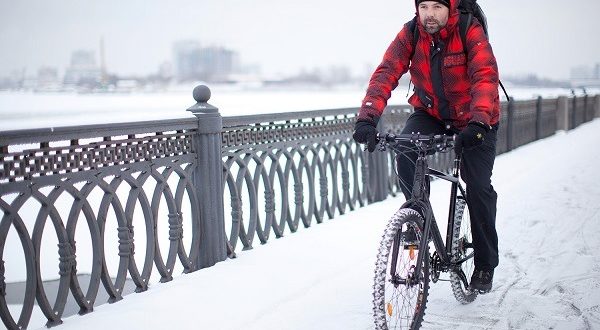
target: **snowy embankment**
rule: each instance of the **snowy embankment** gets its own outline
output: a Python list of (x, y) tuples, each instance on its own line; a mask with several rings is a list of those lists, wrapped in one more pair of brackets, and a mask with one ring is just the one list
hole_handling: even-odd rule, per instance
[[(600, 120), (596, 120), (568, 133), (561, 133), (497, 157), (493, 180), (499, 196), (497, 223), (500, 239), (500, 265), (497, 269), (493, 291), (464, 306), (455, 301), (448, 282), (432, 283), (423, 329), (600, 329), (600, 172), (598, 168), (600, 161)], [(374, 260), (379, 239), (387, 220), (402, 201), (399, 197), (386, 200), (325, 222), (238, 254), (238, 258), (220, 263), (213, 267), (180, 277), (170, 283), (154, 285), (146, 293), (129, 295), (119, 303), (97, 307), (92, 314), (67, 318), (60, 329), (104, 330), (111, 328), (134, 329), (372, 329), (371, 294)], [(446, 222), (441, 213), (447, 202), (447, 184), (437, 181), (433, 186), (432, 198), (437, 206), (436, 214), (440, 223)]]

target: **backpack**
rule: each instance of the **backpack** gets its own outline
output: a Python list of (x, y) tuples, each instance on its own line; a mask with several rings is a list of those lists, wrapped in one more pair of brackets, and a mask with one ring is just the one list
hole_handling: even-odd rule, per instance
[[(465, 55), (467, 52), (467, 33), (474, 17), (476, 18), (483, 28), (486, 37), (488, 37), (487, 19), (483, 11), (476, 1), (478, 0), (460, 0), (458, 7), (460, 13), (459, 24), (459, 31)], [(409, 28), (413, 35), (413, 52), (411, 55), (411, 59), (414, 54), (415, 48), (419, 39), (419, 32), (417, 28), (417, 16), (415, 16), (409, 24)], [(507, 99), (510, 100), (510, 99), (501, 81), (499, 83)]]

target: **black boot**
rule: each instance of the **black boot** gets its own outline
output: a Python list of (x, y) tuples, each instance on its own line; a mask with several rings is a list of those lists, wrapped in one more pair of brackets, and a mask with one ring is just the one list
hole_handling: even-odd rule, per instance
[(474, 273), (473, 273), (469, 287), (469, 290), (479, 292), (480, 294), (484, 294), (490, 292), (492, 288), (493, 276), (494, 270), (481, 270), (475, 269)]

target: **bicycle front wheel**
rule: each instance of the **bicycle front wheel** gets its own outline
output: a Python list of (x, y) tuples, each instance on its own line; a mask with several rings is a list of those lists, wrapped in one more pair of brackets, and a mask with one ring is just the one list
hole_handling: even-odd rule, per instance
[(456, 201), (456, 210), (453, 225), (453, 234), (451, 250), (453, 262), (460, 262), (459, 266), (449, 274), (454, 297), (462, 304), (467, 304), (475, 300), (477, 296), (477, 292), (469, 289), (467, 284), (474, 271), (474, 257), (473, 243), (471, 231), (471, 222), (469, 210), (466, 201), (463, 197), (458, 197)]
[[(417, 250), (422, 239), (426, 239), (423, 235), (423, 220), (419, 213), (411, 209), (400, 209), (394, 215), (386, 227), (378, 252), (375, 270), (373, 301), (374, 320), (377, 329), (418, 329), (422, 322), (426, 306), (429, 284), (429, 251), (427, 247), (424, 251)], [(417, 261), (420, 254), (423, 254), (419, 275), (416, 270)]]

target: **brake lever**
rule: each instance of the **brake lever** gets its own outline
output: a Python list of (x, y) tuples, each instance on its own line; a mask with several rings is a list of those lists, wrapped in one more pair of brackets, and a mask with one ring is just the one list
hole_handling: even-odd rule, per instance
[(377, 149), (378, 147), (378, 150), (382, 152), (386, 151), (387, 148), (385, 139), (380, 139), (379, 143)]
[(394, 136), (390, 134), (385, 134), (382, 136), (379, 132), (377, 137), (379, 141), (378, 148), (378, 150), (382, 152), (386, 151), (387, 147), (387, 143), (390, 142), (390, 136)]
[[(377, 135), (377, 150), (382, 151), (386, 151), (387, 147), (386, 146), (387, 139), (387, 135), (383, 135), (383, 137), (379, 132)], [(363, 149), (363, 151), (368, 151), (368, 144), (364, 144)]]

